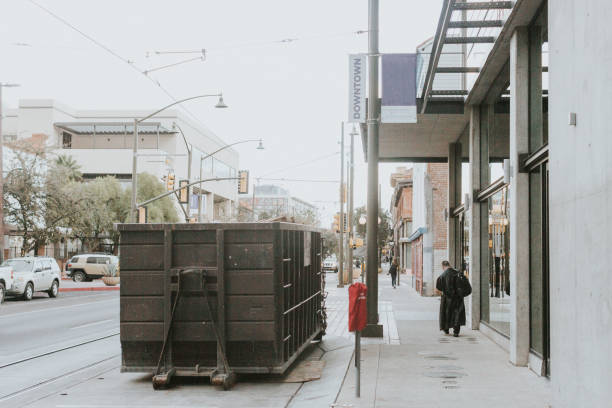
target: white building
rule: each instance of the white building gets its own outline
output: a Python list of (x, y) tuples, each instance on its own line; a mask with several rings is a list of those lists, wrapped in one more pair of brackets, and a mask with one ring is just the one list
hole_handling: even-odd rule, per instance
[[(84, 179), (107, 175), (114, 175), (120, 182), (130, 183), (132, 169), (133, 119), (148, 116), (153, 110), (79, 110), (49, 99), (20, 100), (18, 108), (6, 110), (3, 125), (3, 136), (5, 141), (33, 137), (43, 137), (47, 146), (58, 153), (72, 156), (80, 166)], [(174, 173), (176, 182), (188, 179), (188, 150), (180, 131), (184, 133), (187, 143), (192, 146), (191, 182), (197, 180), (201, 173), (203, 178), (220, 177), (236, 177), (239, 159), (237, 152), (230, 147), (205, 160), (201, 158), (225, 145), (225, 142), (208, 129), (196, 123), (175, 109), (168, 109), (139, 125), (139, 146), (138, 173), (147, 172), (159, 177)], [(237, 195), (237, 180), (208, 182), (202, 185), (202, 221), (230, 220), (235, 214)], [(197, 200), (192, 197), (191, 214), (197, 213)], [(191, 193), (199, 193), (197, 186)]]

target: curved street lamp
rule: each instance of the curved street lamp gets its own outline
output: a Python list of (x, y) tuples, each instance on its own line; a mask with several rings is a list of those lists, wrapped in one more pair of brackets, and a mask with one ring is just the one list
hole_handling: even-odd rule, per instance
[(173, 106), (190, 100), (209, 97), (218, 97), (219, 99), (215, 107), (218, 108), (227, 108), (227, 106), (224, 102), (222, 93), (216, 94), (208, 94), (193, 96), (176, 101), (160, 109), (141, 119), (136, 118), (134, 119), (133, 142), (133, 153), (132, 176), (132, 186), (131, 209), (131, 218), (132, 222), (137, 222), (137, 164), (138, 142), (138, 124), (152, 117)]

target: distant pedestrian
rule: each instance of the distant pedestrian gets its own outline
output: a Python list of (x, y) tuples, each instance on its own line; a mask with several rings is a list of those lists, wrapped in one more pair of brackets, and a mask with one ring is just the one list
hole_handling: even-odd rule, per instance
[(392, 284), (392, 285), (395, 290), (396, 286), (397, 277), (398, 269), (398, 265), (397, 258), (395, 258), (392, 262), (389, 271), (390, 276), (391, 274)]
[(440, 306), (439, 319), (439, 327), (445, 334), (449, 334), (449, 329), (453, 328), (453, 336), (458, 338), (461, 326), (466, 324), (465, 308), (463, 298), (471, 293), (471, 287), (466, 277), (461, 273), (451, 267), (449, 261), (443, 261), (442, 266), (444, 270), (436, 282), (436, 289), (442, 293)]

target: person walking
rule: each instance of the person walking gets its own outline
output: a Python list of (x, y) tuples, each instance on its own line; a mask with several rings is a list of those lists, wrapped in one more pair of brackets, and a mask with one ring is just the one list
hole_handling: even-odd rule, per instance
[(463, 298), (471, 293), (471, 287), (468, 280), (459, 272), (451, 267), (449, 261), (443, 261), (442, 264), (444, 271), (437, 280), (436, 285), (436, 289), (442, 293), (440, 305), (439, 318), (439, 327), (445, 334), (449, 334), (449, 329), (453, 327), (453, 333), (454, 337), (459, 337), (460, 327), (466, 324), (466, 320), (465, 307)]
[(392, 284), (393, 288), (396, 289), (396, 285), (398, 269), (398, 265), (397, 258), (394, 258), (392, 262), (389, 271), (390, 276), (391, 274)]

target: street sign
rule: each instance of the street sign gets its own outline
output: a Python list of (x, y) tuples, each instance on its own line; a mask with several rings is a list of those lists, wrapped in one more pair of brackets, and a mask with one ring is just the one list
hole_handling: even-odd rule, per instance
[(359, 122), (364, 123), (366, 120), (366, 110), (365, 106), (366, 96), (366, 56), (363, 54), (351, 54), (349, 57), (349, 114), (348, 122)]
[(248, 190), (249, 174), (248, 170), (242, 170), (238, 172), (239, 177), (238, 190), (238, 194), (248, 194)]
[(189, 180), (180, 180), (179, 183), (179, 189), (180, 187), (179, 194), (179, 201), (181, 204), (185, 204), (189, 203), (189, 187), (187, 187), (189, 183)]

